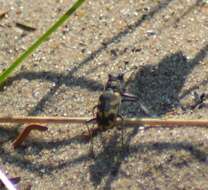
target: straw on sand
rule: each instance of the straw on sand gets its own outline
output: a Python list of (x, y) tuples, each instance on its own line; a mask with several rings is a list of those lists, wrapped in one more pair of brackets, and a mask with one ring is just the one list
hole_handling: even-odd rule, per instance
[[(117, 120), (116, 125), (125, 124), (123, 125), (140, 126), (140, 125), (147, 126), (208, 126), (208, 119), (192, 119), (194, 120), (186, 119), (182, 119), (154, 118), (124, 118), (124, 120)], [(21, 116), (2, 116), (4, 117), (0, 117), (0, 123), (9, 123), (28, 124), (32, 124), (36, 123), (41, 124), (48, 124), (52, 123), (61, 124), (68, 124), (77, 123), (84, 124), (92, 118), (86, 117), (47, 117)]]

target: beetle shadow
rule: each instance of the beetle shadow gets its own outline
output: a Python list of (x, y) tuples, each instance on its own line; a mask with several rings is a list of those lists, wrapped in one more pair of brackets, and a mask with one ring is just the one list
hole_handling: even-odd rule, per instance
[[(158, 115), (162, 115), (168, 112), (172, 109), (180, 105), (180, 100), (183, 95), (180, 95), (181, 90), (187, 77), (192, 71), (206, 56), (208, 49), (208, 43), (199, 51), (193, 59), (189, 60), (184, 56), (182, 52), (177, 52), (171, 55), (166, 57), (157, 65), (149, 65), (145, 66), (138, 71), (135, 76), (131, 85), (130, 90), (133, 93), (137, 94), (139, 97), (150, 110), (153, 114), (154, 113)], [(207, 78), (200, 84), (202, 85), (207, 82)], [(194, 87), (192, 90), (196, 89)]]
[(178, 96), (183, 86), (187, 76), (198, 62), (197, 61), (193, 63), (189, 62), (183, 54), (182, 52), (177, 52), (173, 54), (162, 59), (158, 65), (148, 65), (141, 68), (136, 74), (133, 80), (134, 81), (131, 85), (130, 90), (133, 93), (135, 93), (150, 111), (150, 112), (159, 116), (163, 115), (168, 112), (173, 108), (179, 106), (179, 100)]

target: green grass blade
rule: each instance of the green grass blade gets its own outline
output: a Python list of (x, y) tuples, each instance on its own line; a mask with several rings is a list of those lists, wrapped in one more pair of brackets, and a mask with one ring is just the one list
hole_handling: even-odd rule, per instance
[(48, 39), (50, 35), (58, 29), (70, 16), (71, 15), (80, 7), (85, 0), (77, 0), (70, 9), (56, 21), (44, 34), (40, 37), (26, 50), (7, 68), (0, 76), (0, 85), (2, 85), (9, 76), (16, 68), (18, 66), (34, 51), (46, 40)]

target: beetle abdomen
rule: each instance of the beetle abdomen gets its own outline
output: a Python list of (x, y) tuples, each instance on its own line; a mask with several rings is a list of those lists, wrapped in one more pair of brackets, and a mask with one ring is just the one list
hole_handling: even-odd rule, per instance
[(119, 93), (114, 93), (113, 91), (109, 90), (107, 91), (106, 91), (99, 97), (98, 110), (97, 115), (97, 119), (98, 125), (104, 129), (112, 127), (116, 119), (119, 112), (119, 110), (121, 102), (121, 98)]

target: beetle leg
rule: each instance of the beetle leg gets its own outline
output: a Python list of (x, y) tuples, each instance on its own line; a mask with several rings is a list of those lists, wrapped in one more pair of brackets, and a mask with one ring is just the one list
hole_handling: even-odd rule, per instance
[(119, 113), (117, 117), (121, 119), (122, 121), (121, 128), (122, 138), (121, 136), (122, 140), (121, 138), (122, 143), (122, 147), (124, 147), (124, 125), (123, 123), (124, 119), (123, 118)]
[(93, 118), (91, 119), (85, 122), (87, 123), (85, 124), (94, 123), (98, 120), (95, 118)]
[(99, 106), (97, 105), (93, 107), (92, 111), (94, 116), (97, 115), (95, 113), (95, 109)]
[(86, 124), (93, 123), (95, 123), (97, 119), (95, 115), (97, 115), (95, 113), (95, 109), (99, 106), (97, 105), (92, 108), (93, 116), (95, 116), (95, 117), (87, 121), (86, 120)]
[(125, 98), (126, 98), (131, 101), (135, 101), (138, 100), (138, 96), (135, 95), (130, 93), (124, 92), (120, 95)]
[(90, 155), (94, 158), (95, 157), (94, 153), (93, 140), (93, 129), (94, 129), (93, 127), (91, 131), (88, 125), (88, 123), (86, 123), (89, 135), (90, 139), (90, 145), (91, 143), (90, 150)]
[(102, 134), (103, 130), (100, 130), (100, 133), (99, 133), (102, 145), (103, 148), (105, 148), (106, 141), (105, 136), (104, 138)]

